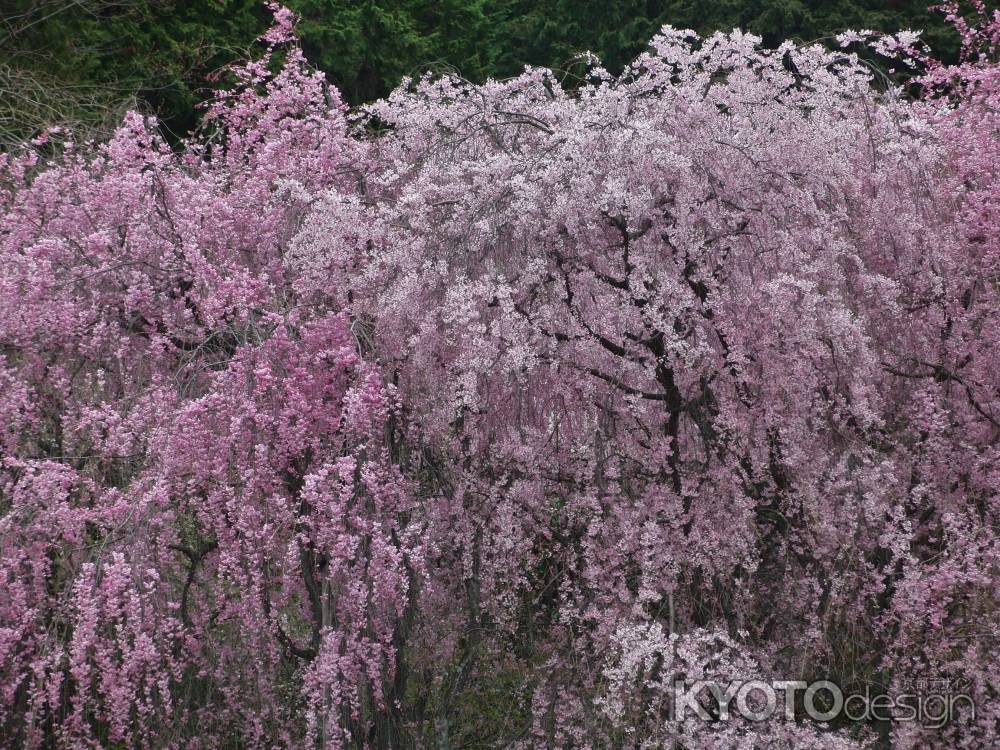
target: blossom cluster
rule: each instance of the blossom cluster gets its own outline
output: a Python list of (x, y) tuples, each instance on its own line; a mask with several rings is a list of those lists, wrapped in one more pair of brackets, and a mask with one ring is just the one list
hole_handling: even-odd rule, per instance
[[(292, 13), (278, 6), (258, 58), (231, 70), (200, 131), (175, 150), (161, 141), (154, 120), (132, 113), (106, 144), (77, 144), (51, 136), (0, 162), (0, 740), (12, 747), (317, 748), (504, 747), (986, 748), (1000, 736), (996, 615), (1000, 607), (1000, 138), (1000, 15), (972, 25), (946, 4), (964, 40), (962, 63), (947, 67), (920, 53), (914, 35), (877, 39), (876, 51), (922, 68), (919, 97), (885, 82), (850, 46), (871, 41), (869, 32), (842, 35), (840, 50), (786, 43), (774, 50), (740, 31), (703, 38), (666, 26), (622, 75), (612, 75), (588, 56), (586, 77), (572, 86), (543, 68), (479, 86), (450, 75), (405, 80), (391, 96), (352, 114), (298, 49)], [(962, 679), (974, 703), (944, 726), (811, 723), (807, 717), (721, 724), (667, 711), (674, 678), (832, 680), (846, 689), (896, 685), (928, 673)]]

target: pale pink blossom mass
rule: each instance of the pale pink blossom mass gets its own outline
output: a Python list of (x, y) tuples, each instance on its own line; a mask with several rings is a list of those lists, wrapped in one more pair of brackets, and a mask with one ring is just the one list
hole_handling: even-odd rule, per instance
[[(258, 59), (230, 70), (231, 87), (212, 100), (200, 131), (172, 150), (152, 119), (131, 113), (108, 143), (83, 145), (56, 131), (0, 159), (0, 742), (10, 748), (865, 748), (989, 748), (1000, 738), (1000, 225), (1000, 14), (968, 24), (950, 2), (945, 8), (964, 38), (962, 63), (944, 66), (923, 52), (915, 35), (842, 34), (838, 50), (786, 43), (772, 51), (740, 31), (703, 38), (667, 26), (621, 76), (611, 75), (590, 56), (588, 78), (568, 89), (547, 69), (477, 85), (444, 75), (405, 81), (390, 97), (352, 113), (299, 50), (292, 13), (278, 5)], [(678, 718), (667, 709), (674, 679), (724, 675), (749, 680), (832, 680), (846, 690), (898, 689), (913, 676), (946, 675), (975, 702), (942, 726), (810, 721)], [(858, 56), (865, 45), (918, 75), (905, 90)]]

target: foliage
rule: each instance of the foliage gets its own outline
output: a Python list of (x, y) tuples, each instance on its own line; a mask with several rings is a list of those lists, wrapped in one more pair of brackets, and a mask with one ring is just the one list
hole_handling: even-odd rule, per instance
[[(304, 17), (300, 30), (307, 55), (355, 105), (387, 95), (402, 76), (450, 66), (472, 81), (519, 75), (525, 63), (572, 71), (575, 55), (589, 49), (616, 73), (646, 48), (647, 40), (665, 23), (706, 33), (739, 27), (762, 36), (768, 47), (787, 39), (811, 41), (854, 27), (890, 32), (906, 28), (922, 28), (931, 47), (950, 60), (957, 52), (957, 37), (939, 15), (927, 10), (925, 1), (834, 0), (804, 3), (793, 0), (747, 0), (706, 3), (687, 0), (573, 0), (293, 0), (289, 5)], [(138, 101), (157, 115), (172, 144), (197, 124), (196, 105), (210, 97), (212, 73), (228, 62), (245, 58), (247, 48), (267, 24), (261, 0), (9, 0), (0, 14), (0, 146), (18, 142), (51, 125), (72, 125), (78, 133), (86, 126), (98, 134), (112, 130), (124, 107)]]
[(855, 2), (851, 0), (824, 0), (809, 3), (796, 0), (726, 0), (708, 3), (691, 0), (625, 0), (621, 2), (550, 0), (535, 2), (516, 0), (509, 15), (511, 30), (505, 42), (509, 74), (516, 74), (524, 62), (559, 68), (582, 50), (592, 50), (612, 71), (618, 71), (644, 50), (647, 41), (663, 24), (692, 29), (703, 35), (738, 28), (761, 36), (765, 46), (776, 47), (783, 41), (814, 42), (848, 29), (874, 29), (887, 33), (907, 29), (923, 29), (928, 43), (941, 54), (952, 56), (957, 50), (957, 39), (948, 25), (921, 0), (906, 0), (902, 2)]
[[(339, 93), (304, 63), (288, 10), (276, 6), (263, 57), (230, 70), (199, 134), (170, 149), (149, 119), (132, 113), (103, 145), (45, 142), (2, 161), (0, 256), (0, 733), (13, 747), (676, 747), (985, 748), (998, 736), (996, 643), (1000, 442), (997, 61), (1000, 15), (972, 28), (948, 5), (965, 43), (958, 65), (937, 63), (908, 36), (842, 35), (838, 51), (734, 33), (701, 37), (666, 27), (620, 76), (591, 61), (572, 91), (546, 68), (479, 85), (451, 75), (417, 77), (350, 119)], [(931, 671), (966, 681), (977, 711), (960, 710), (946, 726), (675, 721), (665, 710), (672, 676), (832, 679), (848, 690), (894, 685)], [(920, 100), (878, 80), (851, 45), (922, 63)]]
[(207, 3), (182, 0), (12, 0), (0, 14), (0, 44), (3, 67), (46, 81), (38, 87), (42, 95), (54, 100), (50, 112), (33, 116), (15, 89), (4, 88), (0, 93), (16, 118), (3, 125), (0, 138), (5, 145), (47, 124), (64, 125), (67, 119), (96, 127), (100, 131), (113, 129), (114, 121), (108, 123), (106, 106), (79, 106), (79, 98), (95, 98), (100, 102), (119, 102), (137, 98), (149, 109), (160, 114), (160, 121), (173, 139), (185, 134), (196, 122), (195, 104), (206, 99), (207, 77), (220, 66), (247, 55), (247, 49), (266, 26), (266, 10), (262, 3), (243, 0), (213, 0)]

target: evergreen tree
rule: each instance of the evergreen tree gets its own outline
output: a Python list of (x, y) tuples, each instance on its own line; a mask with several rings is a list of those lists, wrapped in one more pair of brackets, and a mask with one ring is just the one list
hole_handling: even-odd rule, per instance
[[(891, 32), (903, 28), (923, 29), (926, 41), (945, 61), (955, 59), (958, 36), (921, 0), (726, 0), (709, 3), (698, 0), (285, 0), (302, 17), (299, 28), (307, 54), (354, 105), (385, 96), (405, 76), (431, 69), (451, 68), (472, 81), (516, 76), (526, 63), (566, 72), (579, 52), (593, 51), (612, 72), (619, 71), (644, 49), (647, 40), (665, 23), (705, 33), (738, 27), (761, 36), (768, 47), (787, 39), (815, 41), (852, 27)], [(9, 145), (54, 124), (67, 124), (80, 131), (117, 123), (125, 106), (156, 112), (169, 139), (175, 141), (197, 123), (197, 102), (204, 101), (213, 84), (212, 73), (231, 61), (246, 58), (255, 38), (266, 28), (268, 12), (261, 0), (7, 0), (0, 11), (0, 143)]]

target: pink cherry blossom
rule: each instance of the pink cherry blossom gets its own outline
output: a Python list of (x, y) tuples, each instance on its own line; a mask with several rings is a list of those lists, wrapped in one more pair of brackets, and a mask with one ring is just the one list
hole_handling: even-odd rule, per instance
[[(172, 151), (151, 119), (132, 112), (106, 144), (36, 143), (0, 159), (0, 734), (10, 748), (258, 748), (717, 748), (987, 748), (998, 738), (996, 627), (1000, 565), (1000, 363), (997, 14), (966, 22), (952, 3), (944, 6), (964, 38), (962, 62), (947, 67), (922, 52), (914, 35), (843, 34), (839, 50), (786, 43), (773, 51), (741, 31), (704, 38), (666, 26), (620, 77), (587, 56), (588, 76), (570, 89), (547, 69), (477, 85), (451, 76), (408, 79), (389, 97), (352, 114), (298, 49), (292, 12), (278, 6), (257, 58), (228, 72), (232, 84), (209, 104), (203, 129)], [(787, 720), (711, 722), (670, 716), (673, 679), (833, 680), (847, 693), (940, 674), (961, 685), (976, 703), (943, 726)], [(861, 43), (918, 70), (919, 96), (888, 84), (851, 50)]]

